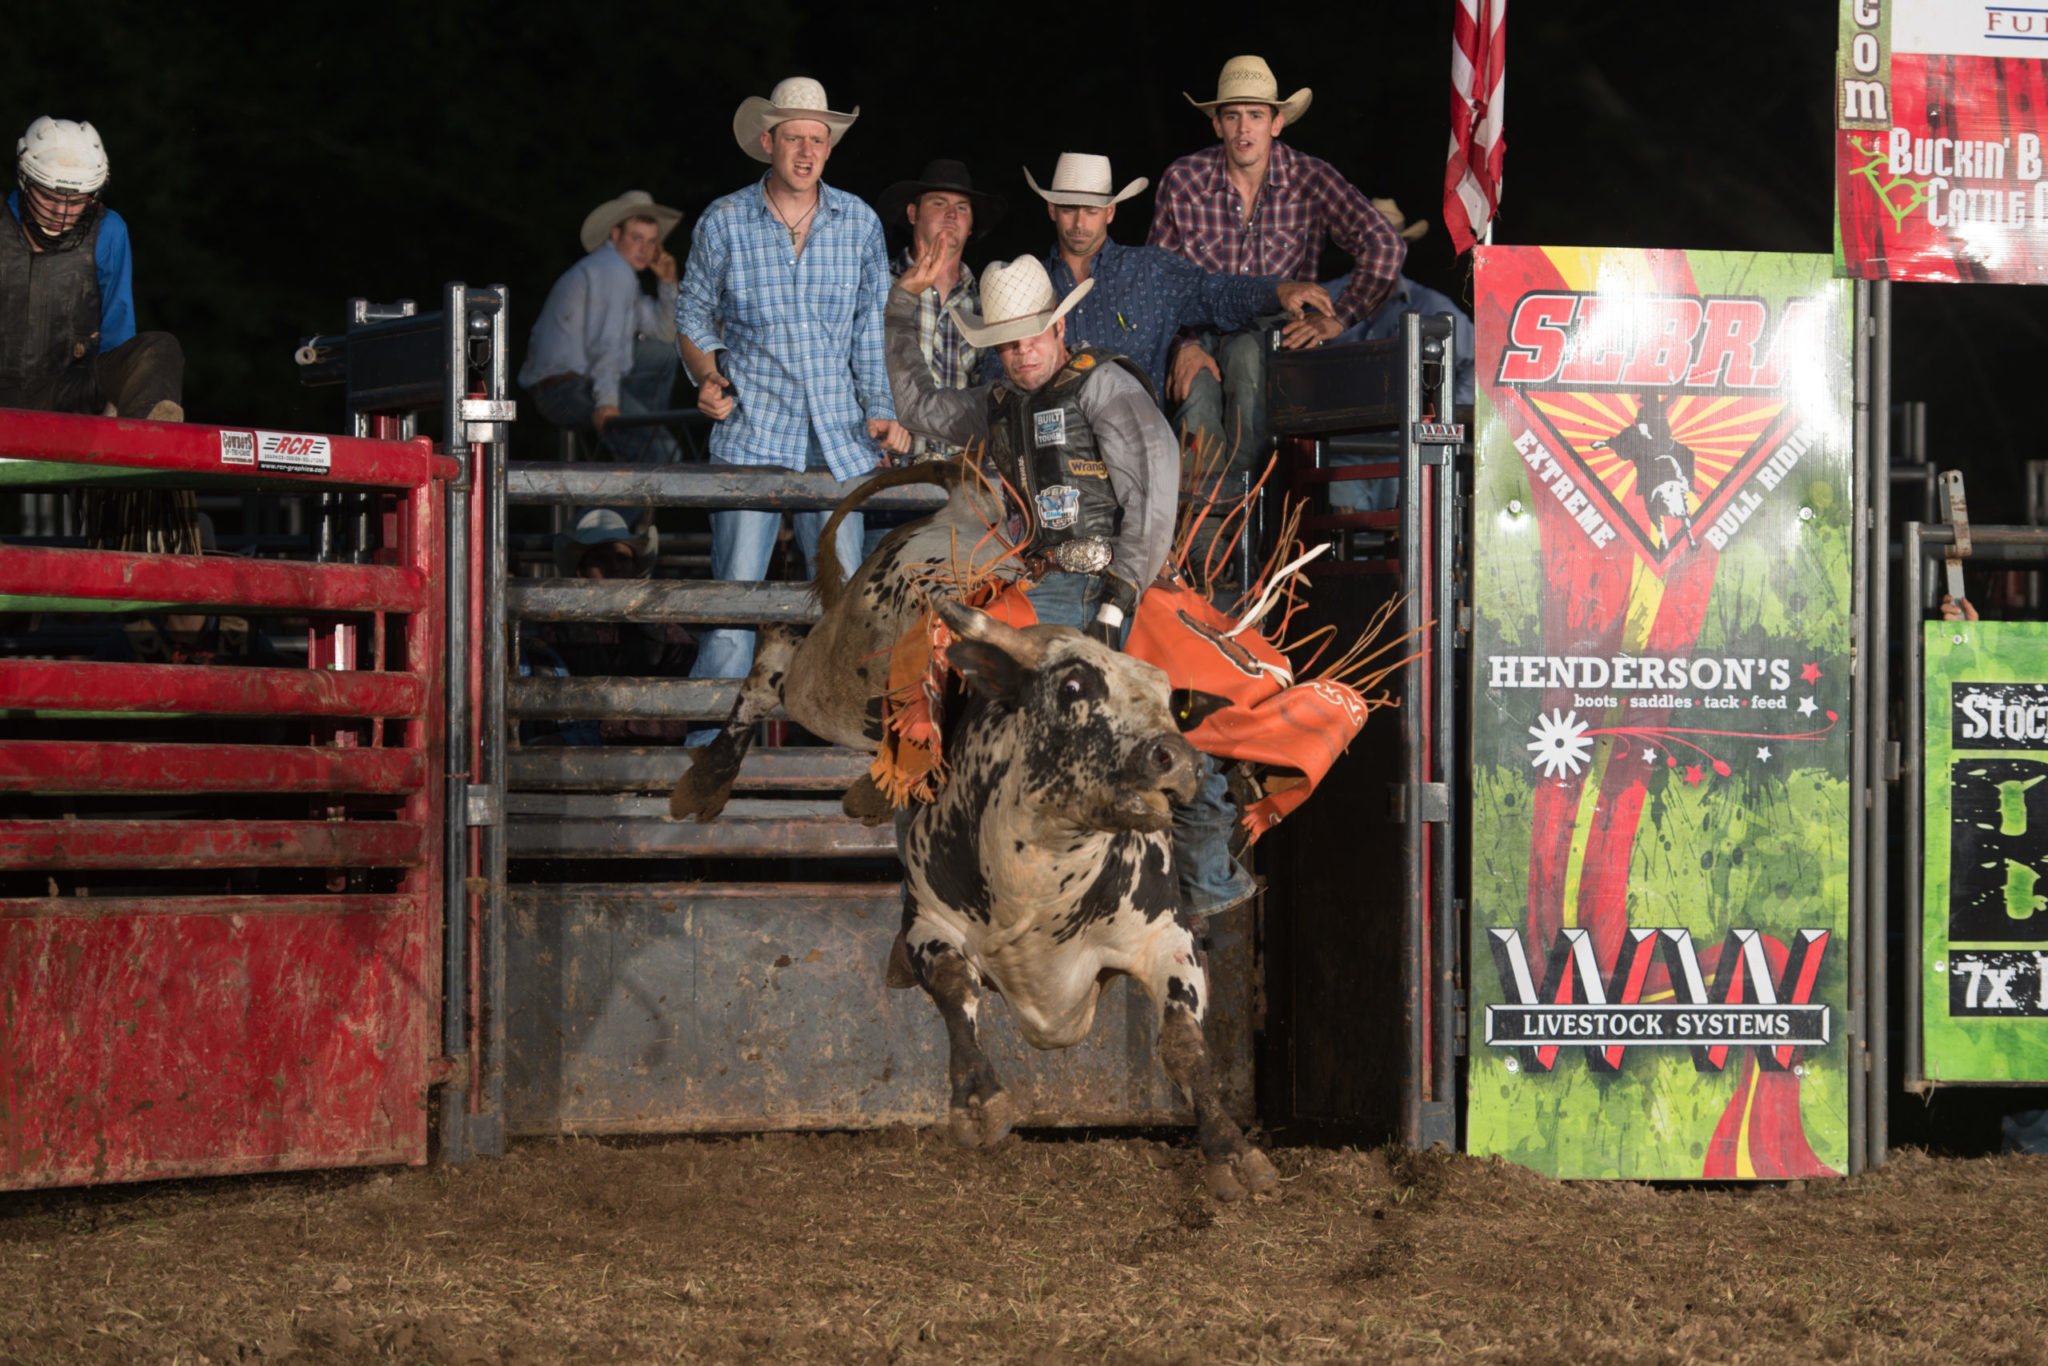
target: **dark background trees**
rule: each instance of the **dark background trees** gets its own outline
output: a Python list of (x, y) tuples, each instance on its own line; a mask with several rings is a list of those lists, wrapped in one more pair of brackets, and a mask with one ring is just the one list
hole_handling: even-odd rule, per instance
[[(1209, 5), (1156, 1), (1063, 8), (966, 5), (865, 6), (756, 0), (735, 7), (444, 2), (277, 7), (195, 4), (11, 7), (0, 55), (0, 128), (10, 137), (39, 113), (89, 118), (103, 131), (115, 168), (108, 198), (134, 228), (142, 324), (177, 331), (188, 348), (191, 417), (326, 429), (339, 419), (333, 391), (300, 391), (288, 357), (298, 336), (339, 326), (346, 297), (434, 299), (445, 280), (510, 284), (521, 347), (535, 306), (576, 251), (575, 230), (590, 206), (635, 186), (691, 213), (758, 174), (730, 138), (734, 106), (798, 71), (821, 78), (837, 106), (864, 109), (827, 172), (832, 183), (868, 196), (937, 155), (962, 156), (1011, 203), (1008, 218), (969, 254), (974, 261), (1044, 250), (1048, 229), (1018, 167), (1045, 176), (1062, 149), (1109, 153), (1121, 178), (1150, 175), (1211, 136), (1180, 92), (1207, 93), (1224, 58), (1244, 50), (1267, 55), (1286, 88), (1313, 86), (1316, 103), (1290, 138), (1436, 227), (1411, 250), (1411, 275), (1469, 298), (1469, 261), (1454, 258), (1441, 226), (1451, 4)], [(1507, 196), (1497, 241), (1822, 252), (1830, 248), (1833, 4), (1614, 5), (1607, 0), (1518, 0), (1510, 24)], [(2048, 314), (2048, 292), (2012, 287), (1899, 289), (1896, 396), (1933, 400), (1937, 459), (1967, 463), (1984, 495), (2017, 492), (2014, 464), (2032, 451), (2027, 395)], [(1129, 204), (1116, 236), (1140, 241), (1152, 206), (1148, 195)]]

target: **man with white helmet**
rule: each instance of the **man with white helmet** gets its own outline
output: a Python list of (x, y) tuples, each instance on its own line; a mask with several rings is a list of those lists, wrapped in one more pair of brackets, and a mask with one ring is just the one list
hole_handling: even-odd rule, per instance
[[(970, 345), (995, 351), (1004, 378), (964, 389), (940, 388), (924, 359), (918, 337), (919, 300), (958, 243), (920, 242), (915, 260), (897, 278), (884, 314), (889, 372), (899, 418), (909, 431), (961, 446), (980, 445), (994, 473), (1023, 499), (1019, 526), (1011, 528), (1034, 586), (1027, 593), (1040, 623), (1073, 627), (1120, 647), (1142, 594), (1155, 581), (1170, 555), (1178, 505), (1180, 444), (1158, 405), (1142, 366), (1122, 354), (1089, 346), (1068, 350), (1068, 316), (1096, 286), (1085, 279), (1060, 296), (1041, 261), (1027, 257), (988, 266), (981, 279), (981, 317), (954, 305), (953, 316)], [(1207, 759), (1197, 797), (1174, 808), (1174, 854), (1184, 912), (1200, 916), (1224, 910), (1252, 894), (1254, 881), (1228, 852), (1236, 815), (1219, 768)]]
[(32, 123), (17, 143), (17, 190), (6, 197), (7, 219), (0, 229), (0, 377), (0, 406), (50, 411), (101, 413), (109, 404), (123, 417), (182, 421), (182, 350), (169, 333), (136, 333), (128, 230), (122, 217), (100, 201), (109, 176), (109, 160), (92, 124), (43, 116)]
[[(846, 487), (872, 472), (885, 450), (905, 454), (910, 443), (896, 421), (882, 349), (881, 315), (890, 282), (882, 224), (867, 203), (821, 180), (831, 153), (860, 112), (834, 112), (819, 81), (794, 76), (779, 83), (768, 98), (750, 97), (737, 110), (732, 128), (742, 150), (769, 168), (761, 179), (706, 206), (696, 225), (678, 296), (677, 325), (683, 362), (699, 391), (698, 408), (714, 421), (709, 448), (710, 464), (828, 471)], [(711, 513), (713, 575), (725, 581), (758, 581), (766, 575), (781, 525), (780, 511), (734, 508)], [(693, 678), (740, 678), (750, 670), (755, 636), (752, 629), (722, 628), (704, 632)], [(862, 519), (856, 514), (843, 519), (835, 548), (842, 567), (861, 560)], [(811, 563), (830, 511), (796, 513), (796, 534)], [(693, 732), (692, 743), (707, 743), (715, 731)]]

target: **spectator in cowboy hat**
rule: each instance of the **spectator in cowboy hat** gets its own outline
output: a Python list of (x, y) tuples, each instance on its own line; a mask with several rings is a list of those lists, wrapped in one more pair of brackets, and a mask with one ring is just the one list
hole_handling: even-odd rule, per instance
[[(614, 418), (668, 409), (677, 367), (674, 346), (665, 335), (658, 300), (665, 295), (672, 307), (678, 268), (663, 242), (682, 219), (681, 211), (656, 203), (646, 191), (632, 190), (597, 206), (585, 217), (579, 236), (585, 255), (556, 281), (539, 313), (519, 380), (543, 416), (560, 429), (594, 431), (606, 449), (636, 464), (678, 461), (682, 453), (673, 436), (661, 426), (612, 426)], [(659, 281), (655, 300), (644, 293), (639, 276), (647, 270)]]
[[(928, 162), (919, 178), (894, 183), (877, 198), (876, 208), (885, 226), (907, 225), (910, 240), (891, 262), (892, 275), (899, 278), (923, 248), (935, 242), (939, 250), (939, 275), (919, 299), (919, 343), (935, 380), (944, 388), (965, 388), (974, 382), (983, 352), (965, 339), (952, 310), (959, 308), (979, 310), (980, 302), (975, 272), (963, 260), (966, 241), (990, 230), (1007, 209), (1002, 197), (975, 187), (970, 169), (958, 160), (941, 159)], [(949, 457), (959, 453), (959, 447), (925, 437), (912, 437), (911, 460)]]
[[(1352, 257), (1357, 264), (1334, 309), (1300, 317), (1281, 330), (1283, 348), (1328, 344), (1346, 327), (1367, 318), (1393, 288), (1405, 255), (1404, 241), (1356, 188), (1327, 163), (1278, 140), (1307, 113), (1313, 94), (1305, 87), (1283, 98), (1269, 65), (1257, 55), (1232, 57), (1220, 70), (1214, 99), (1185, 98), (1206, 116), (1218, 143), (1172, 162), (1162, 179), (1147, 242), (1210, 270), (1231, 276), (1270, 275), (1286, 280), (1314, 279), (1326, 239)], [(1186, 440), (1202, 433), (1229, 455), (1231, 469), (1258, 463), (1267, 447), (1264, 406), (1266, 344), (1263, 331), (1192, 329), (1176, 345), (1165, 387)]]
[(1142, 177), (1116, 190), (1108, 157), (1070, 152), (1060, 155), (1049, 187), (1041, 187), (1026, 168), (1025, 181), (1046, 203), (1056, 230), (1056, 245), (1043, 260), (1054, 288), (1064, 293), (1089, 279), (1098, 286), (1069, 318), (1069, 335), (1076, 345), (1102, 347), (1135, 359), (1158, 395), (1175, 337), (1186, 328), (1236, 333), (1251, 328), (1263, 317), (1311, 308), (1329, 312), (1333, 306), (1319, 284), (1262, 275), (1226, 275), (1204, 269), (1156, 247), (1123, 247), (1107, 236), (1118, 204), (1143, 191), (1149, 183)]
[[(712, 465), (827, 470), (847, 489), (874, 469), (884, 452), (908, 453), (908, 437), (897, 424), (883, 357), (881, 316), (890, 280), (881, 222), (865, 202), (822, 183), (828, 157), (860, 113), (832, 111), (822, 84), (794, 76), (779, 83), (768, 98), (750, 97), (737, 110), (732, 129), (743, 152), (769, 167), (761, 179), (708, 205), (696, 225), (678, 299), (679, 342), (703, 412), (714, 421), (709, 452)], [(711, 513), (713, 576), (725, 581), (759, 581), (767, 571), (781, 523), (780, 511), (732, 508)], [(726, 628), (705, 632), (693, 677), (737, 678), (749, 672), (754, 631)], [(798, 539), (813, 567), (828, 509), (794, 514)], [(849, 570), (861, 559), (862, 517), (844, 517), (835, 553)], [(714, 730), (699, 731), (691, 743), (707, 743)]]

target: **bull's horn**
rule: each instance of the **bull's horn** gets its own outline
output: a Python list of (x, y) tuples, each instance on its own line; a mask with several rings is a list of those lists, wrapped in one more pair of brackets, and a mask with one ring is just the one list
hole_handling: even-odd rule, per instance
[(984, 642), (1000, 650), (1027, 669), (1036, 669), (1042, 661), (1043, 645), (1030, 633), (1017, 629), (989, 614), (950, 599), (940, 599), (935, 602), (935, 609), (946, 626), (958, 637)]

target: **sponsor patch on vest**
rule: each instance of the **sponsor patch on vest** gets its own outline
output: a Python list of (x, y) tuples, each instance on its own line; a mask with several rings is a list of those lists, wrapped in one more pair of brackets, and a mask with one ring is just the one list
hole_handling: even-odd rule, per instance
[(223, 430), (219, 432), (220, 450), (220, 460), (223, 465), (254, 466), (256, 457), (256, 442), (253, 432)]
[(1067, 462), (1068, 473), (1074, 476), (1104, 479), (1109, 478), (1106, 461), (1076, 458)]
[(1076, 524), (1079, 516), (1080, 495), (1078, 489), (1069, 485), (1054, 485), (1039, 491), (1036, 499), (1042, 525), (1048, 529), (1066, 529)]
[(1035, 446), (1040, 448), (1065, 444), (1065, 408), (1054, 408), (1034, 414), (1034, 436)]
[(304, 474), (328, 474), (331, 462), (331, 444), (327, 437), (321, 436), (259, 431), (255, 433), (258, 467), (264, 470)]
[(1077, 371), (1085, 371), (1093, 368), (1097, 363), (1097, 359), (1092, 355), (1083, 353), (1075, 356), (1071, 363), (1071, 368)]

